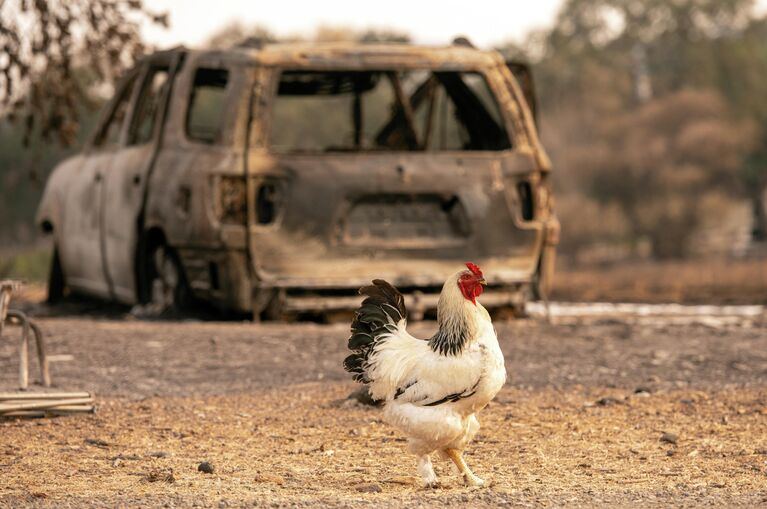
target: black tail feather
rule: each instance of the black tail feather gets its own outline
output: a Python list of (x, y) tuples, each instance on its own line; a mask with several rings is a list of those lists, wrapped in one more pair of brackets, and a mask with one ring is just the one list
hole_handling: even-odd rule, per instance
[(353, 374), (353, 380), (368, 384), (371, 380), (367, 376), (368, 360), (377, 343), (384, 339), (384, 335), (396, 332), (396, 324), (407, 316), (404, 298), (400, 292), (386, 281), (375, 279), (373, 284), (360, 289), (359, 294), (367, 296), (355, 313), (355, 317), (351, 326), (351, 335), (348, 342), (348, 348), (354, 352), (345, 359), (343, 364), (345, 370)]

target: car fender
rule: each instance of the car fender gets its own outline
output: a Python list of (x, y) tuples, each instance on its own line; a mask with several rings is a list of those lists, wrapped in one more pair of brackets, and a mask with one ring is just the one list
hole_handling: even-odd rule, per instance
[(63, 204), (70, 182), (78, 177), (77, 172), (83, 163), (83, 155), (78, 155), (66, 159), (57, 165), (51, 173), (46, 183), (43, 194), (36, 213), (35, 223), (43, 233), (56, 235), (57, 226), (63, 224), (65, 211)]

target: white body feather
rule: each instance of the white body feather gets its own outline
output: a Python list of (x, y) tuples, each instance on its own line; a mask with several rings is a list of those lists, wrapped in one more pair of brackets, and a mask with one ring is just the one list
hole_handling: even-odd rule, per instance
[[(457, 285), (457, 275), (445, 283), (439, 302), (439, 319), (442, 327), (461, 326), (466, 329), (466, 344), (456, 355), (444, 355), (434, 350), (428, 341), (415, 338), (406, 331), (406, 319), (396, 324), (398, 329), (374, 347), (369, 363), (370, 391), (373, 398), (385, 400), (385, 420), (405, 433), (410, 439), (411, 451), (420, 455), (447, 448), (463, 450), (480, 427), (474, 414), (487, 405), (504, 385), (506, 378), (504, 358), (488, 313), (479, 303), (475, 304), (465, 299)], [(430, 406), (428, 405), (451, 395), (459, 397)]]

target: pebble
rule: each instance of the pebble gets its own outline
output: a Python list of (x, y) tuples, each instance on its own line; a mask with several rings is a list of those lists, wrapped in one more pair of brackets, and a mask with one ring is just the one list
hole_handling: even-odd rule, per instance
[(262, 473), (264, 474), (257, 474), (254, 479), (256, 482), (267, 483), (271, 483), (281, 485), (285, 483), (285, 479), (282, 476), (274, 474)]
[(109, 447), (110, 445), (109, 443), (103, 440), (95, 438), (85, 438), (84, 441), (87, 444), (103, 448)]
[(213, 465), (210, 463), (206, 461), (199, 463), (197, 470), (204, 473), (210, 474), (214, 473), (215, 469)]
[(375, 483), (361, 483), (355, 485), (354, 488), (357, 492), (368, 493), (379, 493), (383, 491), (380, 485)]
[(672, 444), (676, 444), (678, 440), (678, 438), (676, 434), (668, 432), (664, 432), (660, 437), (660, 441)]

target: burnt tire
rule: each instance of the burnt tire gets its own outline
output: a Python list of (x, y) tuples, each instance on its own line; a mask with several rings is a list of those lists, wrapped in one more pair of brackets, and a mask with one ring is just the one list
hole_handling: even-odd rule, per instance
[(191, 301), (191, 294), (187, 280), (178, 256), (171, 248), (165, 245), (160, 245), (155, 248), (148, 259), (151, 266), (149, 273), (151, 277), (149, 285), (150, 297), (149, 305), (153, 313), (164, 315), (181, 313), (189, 308)]
[(50, 304), (55, 304), (61, 302), (64, 297), (66, 288), (66, 284), (63, 270), (61, 266), (60, 258), (58, 248), (54, 246), (48, 280), (47, 291), (47, 302)]

